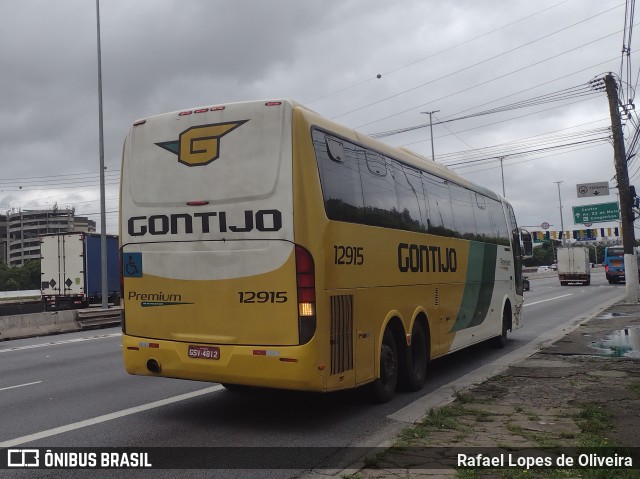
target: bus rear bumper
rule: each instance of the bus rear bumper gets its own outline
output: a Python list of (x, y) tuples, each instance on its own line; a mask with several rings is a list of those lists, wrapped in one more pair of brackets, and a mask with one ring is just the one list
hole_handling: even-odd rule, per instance
[[(154, 376), (272, 388), (311, 391), (326, 391), (321, 367), (315, 357), (312, 342), (302, 346), (289, 346), (269, 347), (261, 346), (209, 345), (143, 338), (123, 334), (123, 352), (125, 369), (130, 374), (137, 375)], [(189, 356), (190, 346), (201, 347), (207, 357), (194, 358)]]
[(620, 271), (614, 271), (608, 270), (605, 275), (607, 280), (618, 280), (623, 281), (625, 278), (625, 274), (624, 270)]

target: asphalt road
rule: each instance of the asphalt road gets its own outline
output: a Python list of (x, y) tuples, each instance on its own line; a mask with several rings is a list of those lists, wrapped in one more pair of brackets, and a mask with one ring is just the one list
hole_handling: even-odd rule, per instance
[[(239, 394), (230, 392), (215, 384), (167, 379), (128, 376), (122, 367), (120, 331), (116, 328), (12, 341), (0, 342), (0, 448), (31, 447), (217, 447), (226, 446), (249, 447), (348, 447), (379, 444), (407, 425), (392, 416), (446, 384), (527, 345), (543, 334), (575, 318), (588, 315), (624, 292), (624, 285), (608, 285), (602, 272), (596, 270), (590, 286), (560, 286), (556, 275), (531, 276), (531, 290), (525, 293), (524, 327), (512, 333), (507, 347), (499, 351), (484, 344), (433, 362), (428, 383), (419, 393), (400, 392), (389, 404), (377, 405), (369, 403), (360, 390), (332, 394), (272, 393)], [(114, 477), (120, 474), (139, 477), (298, 477), (305, 471), (292, 469), (265, 471), (257, 470), (154, 470), (150, 471), (78, 470), (2, 470), (3, 477)], [(324, 466), (333, 468), (338, 461), (327, 456)]]

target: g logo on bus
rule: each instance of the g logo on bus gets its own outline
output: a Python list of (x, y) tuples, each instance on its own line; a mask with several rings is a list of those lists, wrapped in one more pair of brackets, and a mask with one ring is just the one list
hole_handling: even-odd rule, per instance
[(171, 141), (156, 143), (156, 145), (177, 155), (179, 162), (188, 166), (201, 166), (206, 165), (220, 157), (220, 139), (249, 120), (241, 120), (241, 121), (202, 125), (189, 128), (181, 133), (178, 141)]

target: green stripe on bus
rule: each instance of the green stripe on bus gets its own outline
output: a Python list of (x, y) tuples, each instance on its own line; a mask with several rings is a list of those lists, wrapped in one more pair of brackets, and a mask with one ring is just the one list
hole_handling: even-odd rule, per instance
[(451, 331), (453, 332), (479, 325), (485, 320), (490, 306), (494, 288), (497, 253), (497, 245), (477, 242), (471, 242), (470, 247), (466, 283), (459, 312)]

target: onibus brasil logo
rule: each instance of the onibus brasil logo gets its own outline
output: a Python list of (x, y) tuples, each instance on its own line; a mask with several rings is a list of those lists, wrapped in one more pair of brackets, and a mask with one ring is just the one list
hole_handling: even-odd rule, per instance
[(206, 165), (220, 157), (220, 139), (249, 120), (240, 120), (242, 121), (228, 122), (196, 126), (190, 128), (180, 133), (178, 141), (169, 141), (156, 143), (156, 145), (177, 155), (179, 162), (188, 166), (201, 166)]

